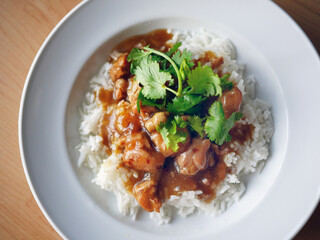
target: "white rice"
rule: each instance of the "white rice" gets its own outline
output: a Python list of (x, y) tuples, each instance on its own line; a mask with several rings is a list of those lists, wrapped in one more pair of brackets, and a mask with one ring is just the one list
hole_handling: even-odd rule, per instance
[[(215, 199), (210, 203), (205, 203), (197, 198), (201, 191), (192, 191), (182, 192), (182, 196), (171, 196), (162, 206), (159, 213), (154, 212), (150, 213), (150, 217), (156, 220), (159, 224), (167, 223), (171, 220), (172, 208), (176, 208), (180, 216), (185, 217), (197, 211), (198, 212), (217, 215), (223, 212), (242, 196), (245, 190), (244, 184), (239, 181), (239, 176), (248, 174), (257, 171), (261, 171), (269, 154), (269, 143), (274, 131), (270, 105), (264, 101), (255, 97), (255, 78), (243, 76), (244, 66), (236, 62), (236, 52), (234, 47), (228, 39), (222, 39), (208, 32), (202, 30), (199, 32), (186, 32), (171, 31), (174, 35), (171, 41), (174, 43), (180, 41), (182, 42), (181, 50), (187, 48), (192, 52), (195, 59), (199, 58), (208, 50), (212, 51), (216, 56), (224, 58), (224, 62), (218, 69), (224, 73), (231, 73), (230, 80), (237, 83), (243, 95), (243, 102), (241, 106), (241, 111), (245, 117), (242, 122), (254, 125), (253, 140), (249, 140), (243, 145), (235, 143), (233, 148), (237, 150), (237, 154), (233, 153), (229, 153), (224, 160), (227, 166), (233, 168), (233, 174), (228, 174), (222, 183), (218, 186)], [(81, 107), (80, 112), (81, 122), (79, 130), (81, 135), (81, 142), (77, 147), (80, 153), (78, 164), (79, 166), (84, 165), (92, 170), (96, 174), (92, 182), (98, 185), (104, 190), (112, 192), (116, 195), (118, 204), (119, 211), (123, 214), (135, 217), (140, 207), (132, 194), (125, 189), (125, 183), (130, 176), (138, 177), (134, 170), (130, 171), (119, 166), (122, 160), (122, 154), (113, 154), (109, 156), (105, 153), (105, 148), (99, 135), (98, 124), (103, 113), (102, 107), (95, 101), (94, 92), (99, 90), (101, 87), (110, 88), (110, 77), (108, 72), (112, 65), (106, 62), (98, 74), (90, 80), (90, 91), (86, 94), (84, 103)], [(107, 111), (114, 111), (113, 107), (109, 107)]]

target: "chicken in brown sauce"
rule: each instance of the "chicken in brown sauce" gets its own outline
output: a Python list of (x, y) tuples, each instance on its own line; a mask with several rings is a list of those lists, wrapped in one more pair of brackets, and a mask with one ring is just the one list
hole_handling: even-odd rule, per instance
[(207, 139), (193, 138), (192, 141), (191, 145), (183, 152), (176, 157), (175, 160), (179, 170), (179, 173), (186, 175), (194, 175), (198, 173), (199, 171), (207, 169), (208, 166), (212, 167), (213, 166), (215, 162), (214, 157), (214, 152), (211, 148), (211, 142)]
[(235, 112), (239, 111), (241, 103), (242, 103), (242, 94), (240, 90), (236, 87), (235, 86), (232, 90), (226, 91), (223, 93), (220, 99), (221, 99), (222, 106), (226, 117), (229, 118), (233, 112)]
[(127, 53), (125, 54), (120, 55), (114, 63), (109, 73), (110, 75), (111, 80), (114, 82), (123, 77), (126, 77), (130, 72), (130, 65), (127, 60), (127, 55), (128, 55)]
[[(202, 138), (189, 127), (177, 126), (177, 131), (186, 138), (179, 143), (177, 152), (167, 146), (162, 135), (157, 129), (160, 124), (165, 124), (171, 116), (169, 112), (154, 106), (143, 105), (138, 99), (142, 87), (130, 71), (130, 64), (127, 60), (128, 55), (132, 48), (149, 46), (162, 51), (167, 51), (171, 46), (166, 43), (173, 36), (162, 29), (157, 31), (127, 40), (119, 44), (115, 49), (119, 57), (115, 59), (109, 73), (114, 85), (114, 91), (105, 91), (98, 94), (100, 102), (103, 106), (114, 105), (114, 112), (105, 114), (104, 119), (100, 123), (100, 134), (103, 139), (103, 143), (109, 150), (112, 143), (116, 144), (123, 155), (123, 167), (139, 171), (143, 178), (130, 178), (127, 183), (133, 195), (137, 201), (145, 210), (150, 212), (154, 211), (159, 212), (163, 202), (173, 195), (179, 195), (183, 191), (189, 191), (202, 190), (200, 197), (210, 201), (215, 197), (215, 187), (223, 180), (229, 170), (222, 159), (227, 153), (233, 151), (228, 142), (219, 147), (207, 138), (206, 132)], [(242, 101), (242, 93), (235, 85), (231, 90), (224, 90), (220, 98), (226, 118), (230, 117), (234, 112), (238, 112)], [(206, 56), (197, 61), (202, 62), (211, 62), (212, 69), (216, 70), (223, 62), (223, 58), (214, 56), (210, 53), (206, 53)], [(233, 142), (239, 137), (247, 139), (250, 135), (252, 127), (239, 132), (236, 124), (230, 132)], [(182, 121), (188, 122), (188, 116), (180, 114)], [(222, 154), (223, 149), (228, 149)]]
[(161, 171), (157, 173), (151, 173), (145, 174), (144, 178), (139, 182), (135, 184), (132, 191), (137, 201), (145, 210), (149, 212), (153, 212), (154, 211), (159, 212), (160, 210), (161, 204), (162, 206), (161, 200), (158, 194), (158, 182), (160, 177)]
[(154, 148), (153, 148), (147, 135), (145, 132), (141, 131), (141, 132), (131, 134), (127, 136), (124, 153), (123, 160), (126, 166), (134, 169), (141, 170), (149, 172), (155, 172), (160, 169), (164, 162), (164, 156)]

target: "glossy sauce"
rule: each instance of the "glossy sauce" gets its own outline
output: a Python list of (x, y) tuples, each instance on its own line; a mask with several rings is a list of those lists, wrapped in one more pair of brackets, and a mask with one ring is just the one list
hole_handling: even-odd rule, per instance
[(113, 50), (119, 52), (123, 53), (126, 52), (130, 52), (132, 48), (139, 47), (144, 47), (148, 45), (152, 48), (156, 49), (157, 50), (166, 51), (171, 47), (173, 47), (171, 45), (166, 43), (168, 40), (172, 39), (173, 35), (169, 33), (168, 34), (166, 29), (159, 29), (148, 33), (131, 37), (117, 44)]
[(200, 62), (202, 66), (208, 63), (209, 62), (211, 62), (211, 66), (214, 71), (221, 77), (224, 75), (221, 70), (217, 70), (217, 68), (219, 68), (224, 61), (223, 57), (218, 57), (211, 51), (206, 51), (204, 56), (200, 57), (198, 60), (194, 60), (195, 66), (195, 67), (199, 65), (197, 64)]
[(199, 195), (199, 198), (209, 202), (215, 197), (215, 188), (225, 177), (227, 173), (227, 167), (222, 160), (218, 160), (215, 166), (209, 167), (205, 170), (200, 172), (195, 175), (190, 176), (188, 175), (184, 175), (179, 173), (174, 165), (174, 161), (172, 159), (166, 168), (164, 168), (160, 179), (159, 189), (158, 189), (161, 201), (163, 201), (170, 198), (171, 195), (180, 195), (184, 191), (194, 191), (201, 190), (202, 194)]
[(238, 142), (242, 145), (248, 140), (252, 140), (252, 135), (254, 130), (254, 126), (251, 124), (243, 124), (235, 123), (235, 126), (230, 130), (229, 134), (231, 135), (232, 139), (231, 141), (234, 142)]
[(197, 66), (198, 62), (200, 62), (202, 66), (206, 63), (212, 60), (213, 59), (217, 58), (217, 56), (211, 51), (206, 51), (204, 56), (200, 57), (198, 58), (200, 59), (194, 60), (194, 62)]
[[(115, 131), (114, 125), (115, 119), (115, 115), (114, 113), (108, 114), (110, 113), (105, 112), (100, 120), (99, 128), (100, 134), (103, 140), (102, 141), (103, 145), (105, 145), (107, 154), (110, 155), (112, 152), (110, 147), (111, 145), (111, 139)], [(113, 97), (113, 91), (104, 89), (105, 88), (100, 88), (98, 94), (95, 94), (100, 104), (103, 108), (105, 110), (109, 107), (115, 106), (115, 101)]]
[(104, 110), (106, 110), (107, 107), (115, 103), (116, 103), (116, 101), (113, 96), (113, 92), (112, 90), (108, 90), (103, 88), (100, 88), (98, 93), (97, 96), (98, 99), (100, 104), (102, 105)]

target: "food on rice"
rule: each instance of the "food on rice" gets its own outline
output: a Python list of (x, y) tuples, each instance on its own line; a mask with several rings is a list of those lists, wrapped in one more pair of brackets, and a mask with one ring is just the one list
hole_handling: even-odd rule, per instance
[(140, 206), (160, 223), (169, 223), (173, 207), (177, 208), (180, 215), (186, 216), (196, 211), (207, 213), (221, 213), (242, 195), (245, 189), (244, 184), (239, 180), (239, 176), (251, 173), (262, 167), (268, 156), (268, 145), (273, 133), (273, 125), (270, 107), (267, 103), (255, 97), (254, 79), (243, 76), (244, 66), (236, 62), (234, 48), (229, 40), (223, 39), (205, 31), (195, 32), (183, 32), (160, 29), (143, 35), (132, 37), (118, 44), (110, 55), (110, 60), (103, 66), (98, 75), (90, 80), (90, 90), (80, 111), (81, 120), (80, 131), (82, 141), (78, 148), (80, 152), (79, 166), (83, 164), (92, 169), (96, 175), (93, 181), (103, 189), (113, 192), (117, 196), (119, 211), (124, 214), (135, 216)]

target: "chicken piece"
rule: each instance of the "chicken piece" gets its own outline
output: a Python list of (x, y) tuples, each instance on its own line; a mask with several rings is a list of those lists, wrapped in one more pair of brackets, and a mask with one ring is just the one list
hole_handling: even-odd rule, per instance
[(140, 113), (138, 112), (137, 105), (137, 101), (141, 88), (139, 85), (138, 81), (134, 80), (133, 77), (128, 80), (129, 82), (129, 86), (127, 91), (128, 99), (131, 104), (132, 111), (137, 115), (139, 115), (140, 114), (143, 120), (145, 120), (149, 118), (152, 114), (158, 111), (155, 107), (149, 106), (141, 106), (140, 109)]
[(137, 109), (137, 101), (141, 88), (139, 85), (138, 81), (134, 80), (134, 78), (132, 77), (128, 79), (129, 85), (129, 86), (127, 90), (127, 94), (129, 102), (131, 103), (131, 107), (133, 112), (138, 115), (139, 113)]
[(150, 118), (150, 115), (151, 117), (154, 113), (158, 112), (158, 109), (156, 107), (150, 106), (140, 106), (140, 116), (141, 116), (143, 121), (145, 121)]
[(121, 78), (130, 74), (130, 64), (127, 60), (128, 53), (127, 55), (127, 53), (120, 55), (113, 65), (109, 72), (111, 80), (114, 82), (120, 78)]
[(115, 110), (116, 114), (115, 113), (116, 118), (114, 122), (115, 127), (117, 131), (120, 135), (127, 135), (132, 133), (133, 132), (137, 132), (141, 130), (141, 125), (139, 117), (132, 112), (130, 108), (131, 108), (130, 103), (129, 103), (125, 101), (120, 101), (122, 102), (119, 102)]
[(137, 170), (141, 170), (151, 172), (156, 172), (163, 164), (165, 159), (163, 155), (155, 150), (151, 145), (147, 135), (145, 132), (139, 132), (128, 135), (126, 140), (125, 151), (124, 150), (123, 160), (126, 166)]
[(160, 174), (160, 173), (153, 174), (147, 173), (142, 181), (136, 184), (133, 188), (133, 194), (137, 201), (143, 209), (149, 212), (154, 212), (152, 211), (160, 212), (160, 208), (162, 205), (161, 201), (159, 198), (157, 191), (158, 182)]
[(175, 158), (175, 161), (179, 169), (179, 172), (184, 175), (194, 175), (200, 171), (205, 169), (209, 166), (213, 166), (215, 162), (214, 161), (214, 153), (211, 148), (211, 142), (207, 139), (194, 138), (192, 141), (191, 145), (187, 148), (185, 152), (182, 153)]
[(226, 155), (230, 153), (230, 152), (234, 152), (235, 151), (232, 147), (231, 148), (229, 144), (225, 144), (221, 145), (220, 146), (212, 143), (211, 146), (211, 147), (214, 152), (215, 156), (219, 159), (224, 159)]
[(162, 137), (160, 133), (156, 131), (155, 131), (150, 134), (150, 137), (152, 141), (157, 148), (163, 155), (166, 158), (173, 155), (178, 154), (172, 150), (167, 148)]
[(154, 131), (156, 131), (156, 127), (162, 122), (164, 123), (166, 122), (169, 115), (169, 113), (167, 112), (159, 112), (157, 113), (156, 113), (149, 119), (144, 123), (145, 127), (151, 134)]
[(119, 100), (126, 98), (127, 94), (126, 90), (127, 92), (128, 83), (125, 79), (121, 78), (115, 81), (115, 87), (114, 85), (115, 91), (115, 97), (118, 101)]
[(225, 117), (228, 118), (232, 115), (233, 112), (238, 112), (240, 108), (240, 106), (242, 102), (242, 94), (240, 90), (236, 87), (233, 87), (233, 89), (225, 92), (224, 91), (220, 99), (222, 104), (223, 109), (225, 114)]

